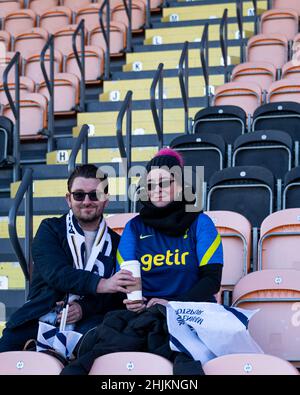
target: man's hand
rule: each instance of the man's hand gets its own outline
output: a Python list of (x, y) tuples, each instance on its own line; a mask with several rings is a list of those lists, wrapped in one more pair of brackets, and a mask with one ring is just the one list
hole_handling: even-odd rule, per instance
[[(75, 302), (71, 302), (69, 305), (68, 315), (67, 318), (66, 323), (68, 324), (72, 324), (77, 322), (81, 320), (82, 316), (82, 310), (81, 306), (77, 303)], [(58, 323), (60, 323), (62, 314), (62, 312), (58, 315), (57, 319)], [(59, 304), (60, 302), (56, 303)]]
[(127, 270), (124, 269), (116, 273), (111, 277), (108, 279), (102, 278), (99, 282), (97, 288), (97, 293), (114, 293), (119, 292), (127, 293), (131, 292), (129, 291), (124, 287), (132, 285), (131, 286), (136, 284), (136, 281), (131, 272)]
[(164, 299), (154, 298), (152, 298), (147, 304), (146, 308), (149, 308), (157, 304), (159, 304), (164, 305), (164, 306), (168, 304), (168, 301)]
[(144, 303), (148, 300), (147, 299), (143, 297), (143, 301), (141, 302), (137, 301), (139, 302), (132, 301), (128, 299), (124, 299), (123, 302), (126, 306), (126, 308), (130, 311), (137, 313), (139, 313), (145, 310), (146, 308), (146, 304)]

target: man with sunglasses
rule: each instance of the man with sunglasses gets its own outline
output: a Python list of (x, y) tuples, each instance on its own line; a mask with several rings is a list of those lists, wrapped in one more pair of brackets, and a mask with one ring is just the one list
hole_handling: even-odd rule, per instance
[(69, 213), (59, 218), (51, 218), (43, 220), (34, 239), (32, 251), (34, 266), (27, 302), (11, 316), (0, 340), (0, 352), (18, 350), (22, 350), (28, 339), (36, 339), (39, 325), (39, 321), (54, 325), (60, 322), (62, 305), (68, 303), (69, 307), (66, 323), (72, 325), (75, 331), (83, 333), (101, 323), (105, 312), (123, 307), (122, 300), (125, 296), (120, 293), (127, 293), (126, 285), (135, 285), (135, 281), (130, 271), (123, 270), (116, 273), (116, 253), (120, 236), (107, 227), (103, 214), (109, 198), (107, 176), (93, 165), (77, 166), (68, 179), (68, 191), (66, 195), (66, 200), (69, 207)]

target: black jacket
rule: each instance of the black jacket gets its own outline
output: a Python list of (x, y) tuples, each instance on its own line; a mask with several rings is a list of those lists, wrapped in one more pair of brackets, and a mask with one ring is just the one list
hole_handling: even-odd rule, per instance
[(172, 351), (169, 346), (169, 334), (166, 319), (166, 310), (164, 306), (160, 305), (156, 305), (139, 314), (126, 310), (114, 311), (107, 313), (103, 321), (93, 332), (93, 337), (89, 336), (88, 340), (89, 344), (85, 346), (85, 353), (62, 370), (61, 375), (84, 375), (88, 374), (95, 359), (99, 356), (115, 352), (134, 351), (148, 352), (159, 355), (173, 362), (173, 373), (181, 375), (187, 374), (204, 375), (200, 361), (195, 361), (185, 354)]
[[(66, 230), (66, 215), (59, 218), (52, 218), (43, 220), (40, 226), (33, 242), (32, 251), (34, 265), (30, 289), (27, 302), (12, 315), (6, 327), (13, 328), (35, 319), (37, 319), (48, 312), (55, 306), (57, 301), (63, 300), (67, 293), (74, 294), (85, 297), (78, 302), (82, 308), (83, 315), (82, 319), (86, 318), (94, 314), (103, 314), (110, 310), (121, 308), (121, 299), (119, 294), (96, 294), (96, 290), (100, 277), (90, 272), (73, 268), (73, 258), (68, 244)], [(108, 229), (112, 242), (112, 251), (111, 256), (107, 257), (103, 255), (101, 259), (105, 267), (104, 277), (109, 277), (111, 270), (116, 268), (116, 253), (120, 236), (110, 229)]]

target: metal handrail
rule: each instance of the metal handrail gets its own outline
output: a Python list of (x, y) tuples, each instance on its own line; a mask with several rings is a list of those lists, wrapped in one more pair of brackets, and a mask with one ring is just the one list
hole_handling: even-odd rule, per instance
[[(40, 59), (41, 68), (44, 78), (45, 83), (49, 93), (48, 110), (48, 128), (47, 126), (48, 131), (47, 136), (48, 136), (47, 151), (48, 153), (54, 150), (54, 145), (54, 36), (50, 35), (49, 39), (43, 48), (41, 54), (41, 61)], [(48, 76), (45, 65), (45, 56), (48, 49), (50, 49), (50, 79)]]
[(236, 7), (237, 20), (239, 32), (240, 50), (240, 63), (243, 63), (245, 60), (244, 41), (243, 33), (243, 7), (242, 0), (237, 0)]
[[(163, 72), (164, 64), (160, 63), (154, 75), (150, 89), (150, 106), (155, 127), (158, 139), (158, 146), (160, 150), (163, 146), (163, 89)], [(158, 111), (156, 104), (156, 95), (157, 83), (158, 85)]]
[(185, 41), (181, 54), (179, 62), (179, 68), (178, 73), (179, 81), (184, 108), (185, 116), (185, 133), (188, 134), (189, 132), (189, 106), (188, 102), (189, 98), (189, 52), (188, 50), (189, 46), (189, 42)]
[[(33, 234), (33, 188), (32, 184), (33, 176), (33, 171), (31, 168), (27, 168), (24, 173), (22, 180), (18, 189), (8, 216), (8, 228), (10, 241), (17, 257), (26, 280), (26, 294), (28, 290), (29, 280), (30, 282), (32, 264), (31, 249)], [(18, 238), (16, 220), (17, 222), (17, 214), (20, 206), (23, 200), (25, 194), (25, 249), (24, 253)]]
[(224, 82), (229, 82), (228, 65), (228, 8), (224, 9), (224, 10), (220, 25), (220, 42), (223, 61), (224, 67)]
[[(124, 209), (125, 213), (130, 211), (130, 202), (128, 194), (131, 183), (131, 178), (129, 177), (129, 173), (131, 166), (132, 156), (131, 154), (132, 146), (131, 142), (132, 138), (132, 97), (133, 93), (132, 91), (128, 91), (124, 100), (121, 108), (118, 115), (116, 125), (118, 146), (124, 169), (126, 178), (126, 191), (125, 189), (126, 200)], [(126, 149), (125, 146), (123, 136), (123, 120), (126, 113)]]
[[(21, 179), (20, 162), (20, 53), (16, 51), (16, 53), (11, 60), (5, 69), (3, 73), (3, 87), (13, 114), (15, 119), (13, 135), (13, 158), (14, 162), (13, 169), (13, 181), (15, 182)], [(15, 65), (15, 101), (12, 97), (9, 89), (8, 80), (8, 75), (10, 71)]]
[(126, 0), (122, 0), (124, 5), (125, 10), (128, 20), (127, 39), (127, 45), (126, 50), (127, 52), (131, 52), (132, 50), (132, 0), (128, 0), (128, 6)]
[(81, 129), (79, 135), (75, 141), (74, 145), (72, 149), (68, 165), (68, 172), (69, 176), (74, 170), (76, 165), (76, 159), (79, 152), (82, 146), (82, 164), (87, 164), (88, 162), (88, 141), (89, 125), (85, 124), (81, 127)]
[(254, 24), (254, 34), (258, 34), (258, 31), (259, 19), (257, 5), (257, 0), (252, 0), (254, 12), (255, 21)]
[(210, 24), (206, 23), (203, 31), (200, 46), (200, 59), (202, 67), (205, 84), (206, 104), (208, 108), (210, 105), (210, 96), (209, 75), (209, 25)]
[(147, 0), (146, 3), (146, 19), (145, 28), (150, 28), (151, 26), (151, 4), (150, 0)]
[[(78, 25), (72, 36), (72, 46), (76, 61), (78, 65), (80, 72), (81, 76), (80, 81), (80, 111), (84, 111), (85, 107), (85, 22), (83, 18)], [(77, 36), (80, 32), (81, 42), (80, 41), (81, 50), (81, 60), (77, 49), (76, 40)]]
[[(99, 18), (100, 26), (102, 30), (104, 40), (106, 45), (105, 58), (104, 79), (109, 81), (110, 77), (110, 2), (109, 0), (105, 0), (102, 4), (99, 10)], [(103, 11), (106, 6), (106, 29), (103, 22)]]

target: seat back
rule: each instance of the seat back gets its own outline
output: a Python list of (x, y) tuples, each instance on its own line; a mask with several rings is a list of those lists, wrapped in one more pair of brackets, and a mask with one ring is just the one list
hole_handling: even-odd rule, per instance
[(158, 355), (142, 352), (118, 352), (104, 355), (100, 357), (96, 358), (88, 375), (164, 375), (173, 375), (173, 366), (170, 361)]
[[(0, 166), (2, 166), (6, 165), (7, 161), (7, 156), (13, 154), (13, 124), (11, 120), (3, 116), (0, 116)], [(4, 321), (1, 318), (0, 316), (0, 320), (0, 321)]]
[(41, 15), (42, 14), (46, 11), (52, 8), (57, 6), (59, 2), (59, 0), (29, 0), (29, 8), (34, 11), (37, 15)]
[(272, 9), (264, 12), (261, 16), (261, 34), (282, 34), (284, 31), (284, 34), (289, 40), (293, 40), (298, 31), (299, 17), (298, 12), (292, 9)]
[(211, 360), (204, 364), (203, 369), (206, 375), (299, 375), (298, 370), (290, 363), (280, 358), (271, 355), (261, 354), (232, 354), (228, 355), (225, 355)]
[(300, 360), (299, 333), (299, 316), (300, 290), (300, 271), (296, 270), (281, 270), (264, 270), (251, 273), (241, 279), (234, 289), (233, 294), (233, 306), (251, 310), (256, 309), (260, 310), (250, 319), (248, 328), (251, 335), (266, 354), (274, 355), (278, 357), (291, 361), (298, 365)]
[(292, 9), (297, 11), (300, 16), (300, 5), (298, 0), (273, 0), (272, 3), (272, 8), (275, 9), (283, 9), (287, 8)]
[(137, 215), (137, 213), (119, 213), (121, 214), (117, 214), (106, 217), (106, 220), (107, 226), (113, 230), (120, 235), (121, 235), (127, 223)]
[(15, 51), (19, 51), (24, 59), (26, 59), (32, 55), (41, 52), (47, 41), (48, 37), (48, 32), (41, 28), (35, 28), (30, 31), (20, 34), (15, 37), (14, 48)]
[[(132, 0), (132, 31), (141, 29), (144, 25), (146, 20), (146, 9), (145, 4), (141, 1)], [(111, 15), (111, 19), (114, 21), (121, 22), (128, 26), (128, 19), (124, 5), (121, 1), (120, 4), (119, 4), (112, 8)]]
[(268, 216), (263, 222), (261, 226), (260, 237), (258, 248), (258, 264), (259, 270), (272, 269), (291, 269), (300, 270), (300, 260), (298, 252), (298, 248), (300, 241), (300, 208), (293, 209), (287, 209), (279, 211)]
[(20, 9), (21, 8), (21, 4), (19, 1), (15, 0), (16, 1), (1, 1), (0, 4), (0, 18), (4, 18), (7, 14), (14, 12)]
[[(123, 22), (110, 21), (110, 55), (120, 55), (126, 46), (126, 27)], [(103, 48), (104, 52), (106, 49), (106, 45), (101, 27), (95, 27), (90, 33), (90, 44)]]
[(273, 212), (274, 208), (274, 178), (272, 174), (269, 170), (259, 166), (238, 166), (225, 169), (215, 173), (211, 178), (209, 182), (209, 191), (207, 197), (207, 210), (220, 210), (233, 211), (245, 216), (254, 227), (258, 227), (266, 216)]
[(267, 62), (273, 64), (276, 68), (280, 68), (287, 62), (288, 58), (288, 42), (287, 38), (283, 35), (277, 34), (269, 34), (267, 35), (261, 34), (253, 36), (249, 39), (247, 49), (247, 60), (250, 62)]
[(72, 10), (67, 7), (59, 6), (47, 10), (42, 13), (40, 17), (40, 26), (52, 34), (58, 30), (67, 26), (72, 23)]
[(234, 285), (244, 276), (249, 272), (250, 268), (251, 244), (251, 224), (245, 217), (232, 211), (209, 211), (205, 212), (213, 221), (222, 239), (224, 262), (221, 284), (223, 290), (231, 290)]
[[(8, 31), (2, 30), (0, 32), (0, 44), (4, 46), (6, 52), (10, 50), (11, 43), (10, 45), (11, 40), (11, 36)], [(1, 58), (4, 54), (3, 52), (2, 54), (3, 48), (1, 46)]]
[(54, 357), (43, 353), (38, 352), (26, 351), (12, 351), (10, 352), (6, 352), (0, 353), (0, 375), (59, 375), (63, 367), (62, 363)]
[(276, 69), (274, 65), (268, 63), (260, 62), (255, 63), (248, 62), (235, 66), (232, 72), (232, 82), (245, 82), (256, 83), (260, 85), (263, 90), (268, 90), (269, 86), (276, 80)]
[[(78, 24), (81, 20), (85, 19), (85, 26), (88, 31), (92, 31), (94, 28), (99, 27), (99, 10), (101, 6), (100, 4), (94, 3), (95, 4), (90, 4), (89, 6), (82, 8), (77, 11), (76, 19), (75, 23)], [(105, 12), (102, 13), (105, 15)]]
[(22, 9), (24, 10), (20, 10), (7, 14), (4, 20), (4, 29), (8, 32), (13, 36), (15, 36), (21, 33), (26, 32), (35, 27), (36, 25), (36, 15), (33, 10), (27, 9)]
[(300, 80), (294, 79), (290, 79), (286, 80), (282, 80), (272, 83), (269, 89), (268, 98), (269, 103), (279, 102), (286, 102), (288, 101), (300, 103)]
[(282, 79), (292, 79), (292, 80), (300, 78), (300, 64), (292, 60), (284, 65), (282, 68)]
[[(24, 67), (24, 74), (28, 77), (35, 81), (36, 84), (40, 84), (44, 79), (40, 63), (41, 57), (39, 53), (32, 55), (26, 60)], [(54, 72), (57, 73), (61, 72), (63, 57), (60, 51), (54, 50)], [(49, 76), (50, 73), (50, 54), (48, 49), (45, 55), (45, 69)]]
[(91, 0), (63, 0), (63, 5), (68, 7), (72, 9), (72, 11), (73, 11), (77, 12), (80, 8), (87, 7), (91, 4)]
[(283, 209), (291, 208), (295, 208), (299, 207), (300, 195), (300, 167), (298, 166), (289, 171), (285, 176), (284, 181), (283, 199), (283, 203), (282, 205)]
[(239, 82), (231, 82), (217, 87), (215, 91), (214, 105), (218, 106), (227, 105), (233, 105), (241, 107), (247, 114), (253, 114), (255, 110), (261, 103), (261, 87), (257, 84), (253, 83)]
[[(62, 54), (67, 56), (69, 53), (73, 51), (72, 40), (72, 36), (75, 31), (77, 27), (77, 25), (70, 25), (66, 27), (61, 29), (60, 29), (54, 33), (54, 44), (56, 49), (62, 52)], [(76, 45), (79, 50), (80, 47), (80, 37), (81, 36), (77, 35), (76, 40)], [(87, 37), (86, 33), (84, 37)]]

